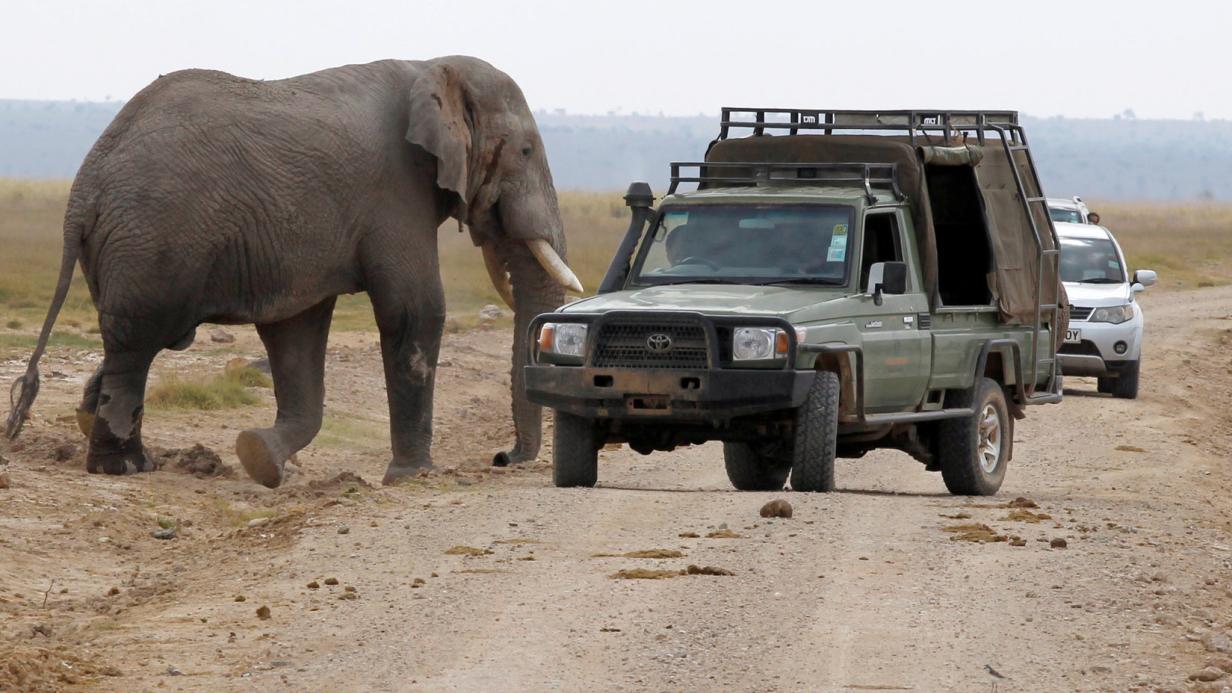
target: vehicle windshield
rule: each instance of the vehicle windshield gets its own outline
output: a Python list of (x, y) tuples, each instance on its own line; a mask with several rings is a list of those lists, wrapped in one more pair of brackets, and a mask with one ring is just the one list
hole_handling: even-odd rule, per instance
[(1080, 211), (1076, 209), (1056, 207), (1049, 207), (1049, 214), (1053, 222), (1084, 223)]
[(846, 206), (806, 204), (710, 204), (663, 209), (649, 243), (645, 244), (630, 274), (638, 284), (712, 283), (755, 284), (784, 283), (845, 284), (853, 208)]
[(1071, 238), (1061, 237), (1060, 267), (1062, 282), (1102, 284), (1118, 284), (1126, 281), (1126, 275), (1119, 256), (1111, 240), (1095, 238)]

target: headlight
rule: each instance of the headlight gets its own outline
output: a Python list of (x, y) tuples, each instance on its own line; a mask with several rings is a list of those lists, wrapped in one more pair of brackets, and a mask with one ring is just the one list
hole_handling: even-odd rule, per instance
[(539, 330), (538, 342), (540, 351), (563, 356), (581, 358), (584, 354), (585, 343), (588, 330), (588, 325), (580, 323), (544, 323)]
[(782, 329), (776, 328), (742, 327), (734, 329), (732, 350), (733, 360), (738, 361), (767, 360), (776, 358), (786, 355), (788, 350), (788, 336)]
[(1126, 322), (1133, 318), (1134, 314), (1132, 303), (1119, 306), (1103, 307), (1094, 310), (1089, 319), (1090, 322), (1100, 322), (1117, 324)]

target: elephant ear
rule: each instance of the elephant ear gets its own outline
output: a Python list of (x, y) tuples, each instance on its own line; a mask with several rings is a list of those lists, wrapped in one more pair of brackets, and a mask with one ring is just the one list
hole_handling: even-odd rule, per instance
[(437, 159), (437, 186), (456, 193), (461, 201), (459, 214), (463, 216), (474, 191), (470, 190), (468, 165), (472, 143), (473, 118), (469, 110), (463, 82), (449, 65), (439, 64), (431, 67), (417, 78), (409, 92), (409, 122), (405, 137), (407, 141), (424, 149)]

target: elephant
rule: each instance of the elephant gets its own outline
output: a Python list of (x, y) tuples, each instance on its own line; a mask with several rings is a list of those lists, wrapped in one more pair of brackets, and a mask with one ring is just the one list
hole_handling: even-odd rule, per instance
[(286, 460), (313, 440), (322, 425), (326, 342), (337, 295), (367, 292), (379, 331), (390, 418), (392, 456), (383, 480), (387, 484), (431, 466), (433, 387), (446, 310), (437, 249), (438, 229), (449, 217), (466, 226), (499, 293), (515, 311), (511, 406), (517, 437), (511, 450), (495, 455), (498, 465), (536, 458), (542, 438), (541, 409), (526, 399), (522, 379), (530, 320), (563, 304), (566, 290), (583, 291), (566, 262), (566, 244), (556, 194), (540, 134), (521, 90), (509, 76), (476, 57), (450, 56), (420, 61), (387, 60), (330, 69), (277, 81), (254, 80), (197, 68), (160, 76), (125, 105), (91, 149), (74, 180), (65, 212), (63, 258), (54, 297), (26, 371), (13, 385), (6, 435), (16, 437), (38, 392), (38, 365), (79, 260), (97, 313), (105, 357), (86, 385), (77, 417), (89, 440), (86, 471), (118, 475), (154, 469), (141, 438), (146, 380), (156, 353), (188, 348), (199, 324), (254, 324), (269, 356), (277, 413), (272, 427), (239, 432), (235, 451), (250, 477), (271, 489), (283, 482)]

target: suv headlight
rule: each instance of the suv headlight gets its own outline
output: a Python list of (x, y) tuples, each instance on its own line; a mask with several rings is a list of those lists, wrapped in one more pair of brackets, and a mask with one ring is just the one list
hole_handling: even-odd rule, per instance
[(734, 361), (745, 361), (768, 360), (782, 357), (787, 354), (789, 343), (787, 335), (781, 328), (741, 327), (734, 330), (733, 334), (732, 355)]
[(1128, 321), (1134, 317), (1133, 304), (1125, 304), (1120, 306), (1101, 307), (1094, 310), (1089, 318), (1089, 322), (1100, 322), (1118, 324)]
[(586, 338), (588, 331), (588, 325), (581, 323), (549, 323), (541, 325), (538, 337), (539, 351), (562, 356), (578, 358), (583, 358)]

